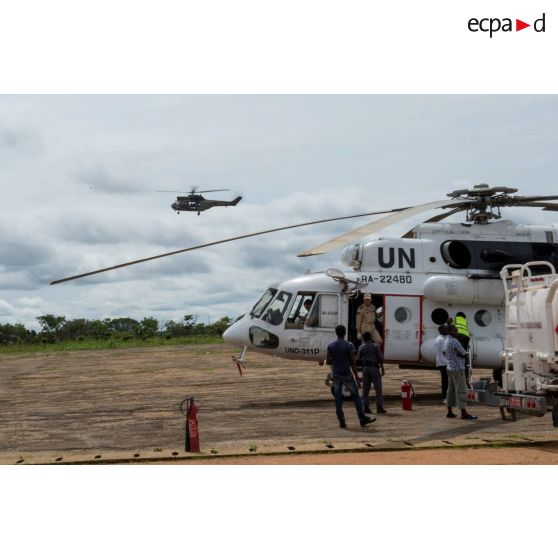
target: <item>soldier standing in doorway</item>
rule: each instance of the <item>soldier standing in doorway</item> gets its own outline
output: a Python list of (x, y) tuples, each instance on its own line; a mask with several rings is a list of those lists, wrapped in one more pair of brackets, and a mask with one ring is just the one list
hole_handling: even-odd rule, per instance
[(379, 345), (383, 342), (382, 338), (376, 328), (375, 321), (376, 323), (376, 308), (372, 303), (372, 295), (369, 293), (365, 293), (363, 303), (359, 307), (356, 314), (356, 323), (357, 339), (361, 342), (363, 333), (367, 331), (370, 332), (373, 341)]

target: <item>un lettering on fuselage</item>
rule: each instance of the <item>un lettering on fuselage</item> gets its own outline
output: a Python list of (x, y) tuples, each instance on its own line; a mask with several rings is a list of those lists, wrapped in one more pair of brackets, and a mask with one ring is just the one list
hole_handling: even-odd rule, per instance
[[(397, 251), (397, 268), (409, 268), (413, 269), (416, 267), (415, 252), (414, 248), (405, 249), (398, 246)], [(380, 267), (388, 269), (394, 267), (396, 260), (396, 252), (394, 247), (387, 248), (387, 255), (383, 247), (378, 247), (378, 262)]]

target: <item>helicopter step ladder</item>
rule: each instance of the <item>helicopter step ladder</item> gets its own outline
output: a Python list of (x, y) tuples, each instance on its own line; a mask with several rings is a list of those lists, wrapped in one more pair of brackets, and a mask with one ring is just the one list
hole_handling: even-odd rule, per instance
[[(544, 261), (534, 261), (523, 265), (517, 264), (505, 266), (500, 273), (504, 285), (505, 299), (505, 347), (502, 355), (504, 363), (501, 387), (487, 379), (483, 379), (473, 385), (473, 389), (468, 390), (468, 401), (499, 407), (503, 419), (517, 420), (517, 413), (525, 413), (537, 416), (543, 416), (550, 405), (552, 409), (553, 426), (558, 426), (558, 352), (557, 348), (558, 324), (558, 276), (553, 265)], [(535, 271), (540, 272), (541, 268), (548, 268), (548, 273), (535, 275)]]

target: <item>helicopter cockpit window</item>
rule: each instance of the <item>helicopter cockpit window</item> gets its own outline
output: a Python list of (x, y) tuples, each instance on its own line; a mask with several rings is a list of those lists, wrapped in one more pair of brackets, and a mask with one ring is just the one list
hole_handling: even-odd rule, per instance
[(260, 316), (268, 305), (269, 303), (277, 292), (277, 289), (269, 288), (260, 299), (254, 306), (250, 313), (251, 317), (260, 317)]
[(289, 329), (302, 329), (308, 318), (309, 317), (315, 293), (299, 293), (296, 297), (288, 318), (285, 327)]
[(283, 321), (284, 315), (292, 296), (291, 294), (284, 291), (280, 291), (269, 305), (262, 317), (262, 319), (268, 322), (272, 325), (280, 325)]
[(309, 315), (305, 323), (305, 327), (315, 327), (333, 329), (339, 324), (339, 297), (335, 294), (319, 294), (312, 307)]
[(275, 335), (257, 326), (253, 326), (249, 328), (249, 334), (250, 340), (255, 347), (266, 349), (276, 349), (279, 345), (279, 338)]

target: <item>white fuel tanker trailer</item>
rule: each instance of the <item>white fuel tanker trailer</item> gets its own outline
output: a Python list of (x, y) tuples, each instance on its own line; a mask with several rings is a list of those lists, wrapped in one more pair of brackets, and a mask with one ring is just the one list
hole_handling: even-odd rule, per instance
[(514, 421), (517, 412), (524, 412), (542, 417), (550, 406), (552, 410), (553, 425), (558, 427), (558, 276), (553, 265), (543, 261), (536, 261), (521, 265), (509, 265), (504, 267), (500, 274), (504, 285), (505, 301), (505, 339), (503, 355), (504, 367), (500, 386), (485, 379), (473, 384), (473, 388), (468, 393), (468, 399), (483, 404), (499, 406), (502, 414), (502, 418), (507, 418), (507, 412)]

